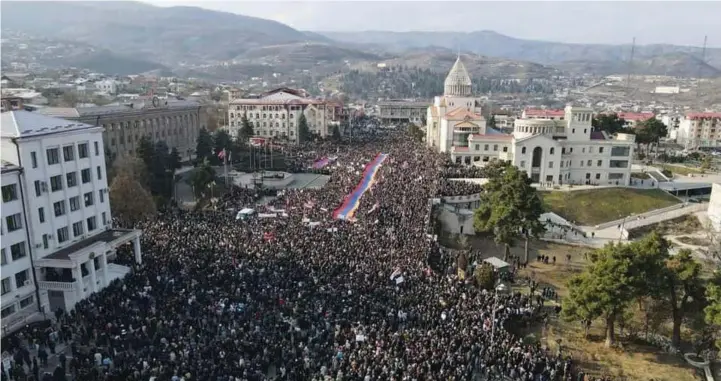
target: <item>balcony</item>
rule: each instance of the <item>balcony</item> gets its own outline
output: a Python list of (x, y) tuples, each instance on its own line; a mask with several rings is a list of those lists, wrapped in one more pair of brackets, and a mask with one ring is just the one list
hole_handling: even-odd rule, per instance
[[(80, 286), (79, 281), (70, 282), (48, 281), (39, 281), (38, 284), (40, 290), (64, 291), (69, 291), (73, 292), (77, 291)], [(130, 272), (130, 268), (112, 263), (109, 263), (107, 270), (107, 280), (108, 284), (117, 279), (122, 279)], [(103, 279), (105, 275), (104, 269), (96, 269), (96, 280), (97, 290), (103, 289)], [(93, 289), (91, 275), (87, 275), (83, 277), (83, 290), (81, 291), (87, 292)]]

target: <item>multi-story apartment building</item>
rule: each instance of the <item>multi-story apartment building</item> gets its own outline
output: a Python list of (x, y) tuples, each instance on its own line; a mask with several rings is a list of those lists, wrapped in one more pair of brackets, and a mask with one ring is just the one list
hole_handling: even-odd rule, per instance
[(301, 114), (305, 116), (310, 132), (325, 138), (329, 133), (329, 126), (335, 121), (331, 118), (333, 114), (334, 106), (325, 101), (308, 98), (304, 92), (287, 88), (280, 88), (262, 94), (256, 98), (247, 98), (230, 101), (228, 110), (229, 132), (233, 137), (237, 136), (242, 126), (242, 119), (245, 114), (253, 127), (255, 135), (259, 137), (274, 137), (296, 141), (298, 134), (298, 124)]
[(426, 141), (429, 146), (443, 152), (448, 152), (456, 163), (482, 166), (494, 159), (509, 161), (526, 172), (533, 182), (545, 185), (576, 184), (608, 184), (627, 185), (630, 180), (635, 135), (627, 134), (610, 135), (592, 130), (593, 109), (567, 106), (562, 115), (556, 110), (524, 111), (522, 119), (515, 119), (513, 133), (508, 134), (486, 126), (486, 120), (481, 113), (482, 100), (472, 96), (470, 78), (459, 56), (444, 84), (444, 95), (435, 97), (434, 103), (428, 108), (426, 132)]
[(398, 100), (392, 100), (378, 103), (378, 115), (382, 123), (386, 124), (405, 123), (410, 122), (417, 123), (421, 123), (426, 114), (428, 106), (428, 102), (417, 102)]
[(2, 246), (2, 262), (1, 273), (2, 279), (1, 314), (3, 327), (21, 325), (39, 315), (34, 276), (29, 255), (27, 221), (22, 201), (21, 168), (10, 163), (2, 162), (2, 236), (0, 242)]
[(103, 138), (107, 148), (114, 157), (133, 155), (137, 149), (141, 137), (148, 136), (153, 143), (164, 141), (170, 149), (176, 148), (184, 162), (193, 159), (199, 133), (202, 128), (207, 128), (207, 116), (201, 104), (195, 101), (179, 100), (166, 100), (155, 97), (151, 99), (139, 99), (125, 105), (114, 105), (90, 107), (66, 108), (59, 108), (51, 107), (38, 109), (37, 112), (49, 116), (58, 117), (87, 124), (104, 127)]
[(680, 126), (680, 122), (682, 118), (682, 116), (678, 114), (671, 114), (667, 115), (663, 115), (661, 118), (662, 124), (666, 125), (668, 133), (667, 138), (671, 140), (676, 140), (678, 136), (678, 131)]
[[(1, 144), (2, 160), (13, 165), (3, 172), (3, 185), (17, 184), (14, 188), (3, 188), (3, 197), (8, 200), (2, 209), (3, 230), (3, 249), (7, 241), (9, 249), (8, 271), (3, 257), (3, 274), (12, 273), (12, 279), (6, 281), (3, 277), (3, 293), (7, 284), (10, 292), (16, 292), (10, 300), (3, 296), (3, 330), (10, 330), (28, 320), (22, 312), (32, 303), (39, 312), (46, 313), (60, 309), (70, 311), (78, 301), (103, 288), (115, 279), (123, 277), (131, 270), (127, 267), (112, 263), (119, 246), (132, 242), (136, 261), (141, 262), (140, 230), (112, 229), (103, 139), (103, 127), (49, 117), (35, 112), (21, 111), (9, 111), (1, 114), (2, 137)], [(24, 249), (12, 246), (22, 241), (27, 243)], [(31, 301), (27, 296), (36, 289), (37, 293)], [(9, 309), (5, 311), (7, 300)]]
[(687, 113), (680, 121), (677, 136), (677, 143), (684, 145), (687, 149), (708, 148), (712, 148), (721, 146), (721, 113), (705, 112), (697, 112), (693, 113)]

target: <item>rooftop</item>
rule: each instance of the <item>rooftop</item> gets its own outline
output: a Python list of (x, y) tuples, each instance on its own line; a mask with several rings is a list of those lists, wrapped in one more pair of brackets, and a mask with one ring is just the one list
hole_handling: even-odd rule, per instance
[(44, 259), (55, 259), (68, 260), (70, 259), (70, 255), (76, 252), (89, 247), (99, 242), (103, 242), (108, 243), (116, 240), (122, 237), (127, 236), (135, 232), (134, 230), (118, 229), (110, 229), (82, 240), (59, 250), (50, 255), (43, 258)]
[(533, 108), (524, 110), (525, 117), (560, 117), (565, 116), (565, 110), (555, 109), (531, 109)]
[(650, 112), (632, 113), (634, 112), (619, 112), (621, 113), (617, 113), (618, 117), (625, 120), (630, 121), (644, 121), (652, 118), (655, 117), (655, 114)]
[(38, 136), (48, 134), (72, 131), (77, 131), (97, 127), (88, 124), (70, 121), (65, 119), (43, 115), (37, 112), (32, 112), (20, 110), (15, 110), (2, 113), (0, 117), (1, 137), (18, 138)]
[(2, 160), (0, 166), (2, 174), (3, 173), (17, 171), (21, 168), (20, 167), (12, 163)]
[(699, 119), (721, 118), (721, 113), (717, 112), (694, 112), (686, 114), (686, 118), (694, 120)]

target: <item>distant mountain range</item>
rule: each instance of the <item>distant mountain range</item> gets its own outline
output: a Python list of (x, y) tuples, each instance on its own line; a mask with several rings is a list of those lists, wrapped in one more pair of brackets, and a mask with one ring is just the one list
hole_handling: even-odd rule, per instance
[[(494, 57), (500, 57), (513, 60), (528, 61), (574, 71), (589, 71), (598, 74), (628, 73), (631, 45), (576, 44), (518, 39), (490, 31), (480, 31), (467, 33), (457, 32), (404, 32), (366, 31), (364, 32), (315, 32), (336, 41), (384, 46), (391, 52), (402, 52), (408, 49), (419, 49), (433, 47), (441, 47), (455, 50), (460, 47), (461, 51)], [(721, 77), (721, 48), (707, 48), (705, 64), (701, 58), (703, 54), (701, 47), (692, 46), (658, 45), (639, 45), (635, 47), (632, 72), (636, 74), (688, 76)]]
[[(274, 21), (193, 7), (156, 7), (148, 4), (126, 1), (80, 2), (4, 2), (0, 3), (0, 20), (2, 29), (38, 37), (77, 42), (97, 48), (91, 55), (72, 58), (72, 65), (115, 74), (136, 70), (168, 69), (181, 72), (191, 65), (196, 73), (199, 65), (222, 65), (227, 68), (253, 68), (257, 70), (308, 70), (336, 72), (350, 66), (388, 61), (396, 63), (408, 62), (435, 69), (437, 62), (444, 62), (448, 51), (454, 52), (459, 45), (464, 52), (486, 57), (499, 66), (523, 68), (524, 75), (553, 72), (550, 66), (566, 71), (606, 74), (627, 72), (630, 46), (571, 44), (518, 39), (487, 31), (468, 33), (436, 32), (304, 32)], [(716, 77), (721, 75), (721, 49), (707, 49), (706, 62), (701, 62), (701, 48), (664, 45), (636, 46), (633, 69), (635, 74), (649, 74)], [(497, 70), (498, 73), (515, 73), (520, 70)], [(68, 65), (68, 59), (60, 59), (57, 65)]]

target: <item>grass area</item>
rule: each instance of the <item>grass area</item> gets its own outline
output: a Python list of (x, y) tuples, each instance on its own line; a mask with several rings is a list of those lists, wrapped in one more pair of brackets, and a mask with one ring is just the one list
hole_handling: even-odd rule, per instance
[(672, 235), (691, 234), (703, 229), (703, 227), (698, 218), (695, 214), (691, 214), (645, 226), (629, 230), (629, 238), (634, 239), (639, 238), (653, 231), (657, 231), (660, 235)]
[(664, 169), (673, 173), (673, 174), (677, 174), (685, 176), (692, 174), (702, 174), (705, 172), (699, 168), (695, 168), (678, 165), (666, 164), (659, 164), (658, 166)]
[[(603, 340), (603, 325), (598, 321), (592, 325), (589, 338), (584, 338), (583, 330), (580, 324), (566, 322), (556, 317), (550, 317), (547, 329), (539, 326), (524, 332), (527, 338), (537, 341), (550, 347), (554, 353), (558, 346), (557, 341), (559, 338), (565, 355), (570, 355), (582, 370), (591, 376), (611, 375), (616, 379), (670, 381), (692, 381), (698, 379), (694, 369), (679, 357), (666, 354), (651, 346), (636, 342), (622, 341), (623, 349), (606, 349)], [(565, 259), (555, 265), (547, 265), (534, 261), (525, 269), (520, 271), (521, 275), (531, 276), (543, 286), (553, 286), (561, 297), (568, 294), (566, 283), (574, 275), (581, 272), (587, 263), (585, 255), (590, 249), (561, 245), (541, 245), (533, 244), (532, 249), (540, 255), (559, 255)], [(570, 261), (566, 261), (566, 255), (570, 255)]]
[(649, 179), (651, 178), (649, 174), (645, 172), (635, 172), (631, 174), (631, 177), (637, 179)]
[(553, 212), (579, 225), (594, 225), (619, 219), (635, 214), (639, 214), (677, 204), (679, 200), (662, 190), (654, 189), (602, 188), (593, 190), (539, 192), (546, 210)]

